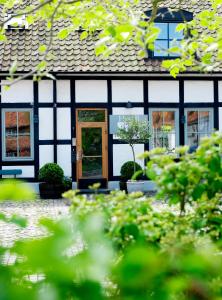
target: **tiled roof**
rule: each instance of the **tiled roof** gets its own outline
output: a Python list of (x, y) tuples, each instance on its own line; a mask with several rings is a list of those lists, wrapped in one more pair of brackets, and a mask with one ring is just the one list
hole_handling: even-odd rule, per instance
[[(69, 35), (69, 36), (66, 40), (60, 41), (53, 47), (53, 53), (55, 57), (50, 63), (50, 69), (54, 72), (158, 72), (165, 71), (161, 66), (161, 61), (158, 59), (145, 59), (138, 57), (138, 46), (135, 46), (132, 42), (122, 48), (107, 58), (95, 56), (94, 45), (97, 37), (90, 37), (82, 41), (80, 39), (80, 33), (77, 31)], [(38, 51), (39, 46), (45, 42), (47, 34), (44, 25), (39, 23), (32, 26), (27, 30), (8, 30), (7, 34), (8, 42), (0, 44), (0, 71), (5, 72), (9, 70), (10, 66), (15, 59), (18, 63), (18, 67), (17, 71), (21, 72), (25, 71), (29, 71), (35, 67), (41, 58)], [(180, 8), (194, 13), (195, 14), (208, 7), (209, 3), (208, 0), (201, 0), (194, 4), (188, 0), (183, 0)], [(148, 0), (141, 0), (140, 8), (141, 6), (144, 12), (152, 8)], [(164, 2), (164, 6), (166, 7), (175, 9), (178, 0), (169, 0)], [(57, 31), (67, 25), (67, 27), (69, 22), (65, 21), (61, 24), (56, 26), (55, 31)]]

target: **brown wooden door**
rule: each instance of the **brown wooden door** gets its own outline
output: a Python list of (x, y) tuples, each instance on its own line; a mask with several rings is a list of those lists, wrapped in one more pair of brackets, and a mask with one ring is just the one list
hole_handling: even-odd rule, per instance
[(108, 177), (107, 163), (108, 163), (107, 132), (107, 113), (105, 109), (78, 109), (76, 118), (77, 122), (77, 135), (76, 133), (77, 141), (77, 180), (82, 179), (107, 179)]

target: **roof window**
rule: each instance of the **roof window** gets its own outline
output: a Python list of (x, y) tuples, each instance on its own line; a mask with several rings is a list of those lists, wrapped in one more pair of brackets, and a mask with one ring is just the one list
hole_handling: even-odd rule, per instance
[(11, 30), (20, 29), (28, 29), (28, 23), (25, 15), (17, 16), (15, 15), (17, 14), (8, 14), (6, 18), (6, 20), (9, 20), (4, 24), (4, 28), (7, 29), (13, 29)]

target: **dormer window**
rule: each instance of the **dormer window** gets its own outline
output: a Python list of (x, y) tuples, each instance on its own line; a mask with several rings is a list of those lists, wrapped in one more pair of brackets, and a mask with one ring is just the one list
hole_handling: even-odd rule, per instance
[(180, 47), (180, 43), (184, 36), (183, 37), (183, 32), (177, 32), (176, 29), (179, 23), (174, 23), (162, 22), (160, 23), (155, 23), (155, 26), (160, 29), (160, 32), (158, 37), (155, 42), (153, 56), (156, 57), (177, 57), (179, 54), (175, 52), (170, 52), (169, 49), (176, 47), (176, 48)]
[(7, 29), (28, 29), (28, 23), (25, 15), (19, 16), (14, 15), (16, 14), (10, 14), (12, 15), (7, 15), (6, 20), (9, 20), (4, 24), (4, 28)]
[[(154, 51), (149, 51), (149, 57), (158, 58), (163, 58), (178, 57), (179, 55), (178, 51), (173, 52), (168, 50), (175, 48), (180, 48), (181, 41), (185, 37), (182, 31), (178, 32), (176, 29), (178, 24), (191, 21), (193, 18), (193, 14), (189, 12), (183, 10), (175, 11), (165, 8), (160, 8), (155, 19), (155, 26), (161, 30), (154, 44)], [(151, 10), (145, 13), (149, 18), (151, 15)]]

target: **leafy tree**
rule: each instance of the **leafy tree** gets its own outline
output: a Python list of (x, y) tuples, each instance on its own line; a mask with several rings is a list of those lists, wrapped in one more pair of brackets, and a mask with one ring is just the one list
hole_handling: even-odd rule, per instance
[(136, 171), (136, 165), (135, 148), (135, 144), (138, 143), (147, 143), (151, 135), (148, 122), (140, 120), (133, 116), (126, 116), (128, 117), (124, 117), (122, 124), (118, 129), (117, 132), (116, 136), (121, 140), (127, 143), (128, 143), (131, 148), (133, 156), (134, 168), (134, 174)]
[[(158, 197), (161, 199), (167, 199), (171, 204), (176, 203), (180, 203), (181, 214), (185, 214), (185, 207), (186, 203), (191, 203), (203, 197), (210, 200), (214, 198), (217, 193), (222, 193), (222, 160), (221, 156), (222, 150), (222, 134), (217, 132), (210, 137), (206, 137), (202, 139), (196, 152), (189, 154), (187, 146), (178, 148), (175, 154), (168, 155), (164, 155), (165, 149), (157, 148), (141, 156), (144, 158), (149, 158), (146, 171), (149, 178), (153, 179), (157, 183), (158, 189)], [(175, 162), (175, 158), (179, 158), (179, 162)]]

